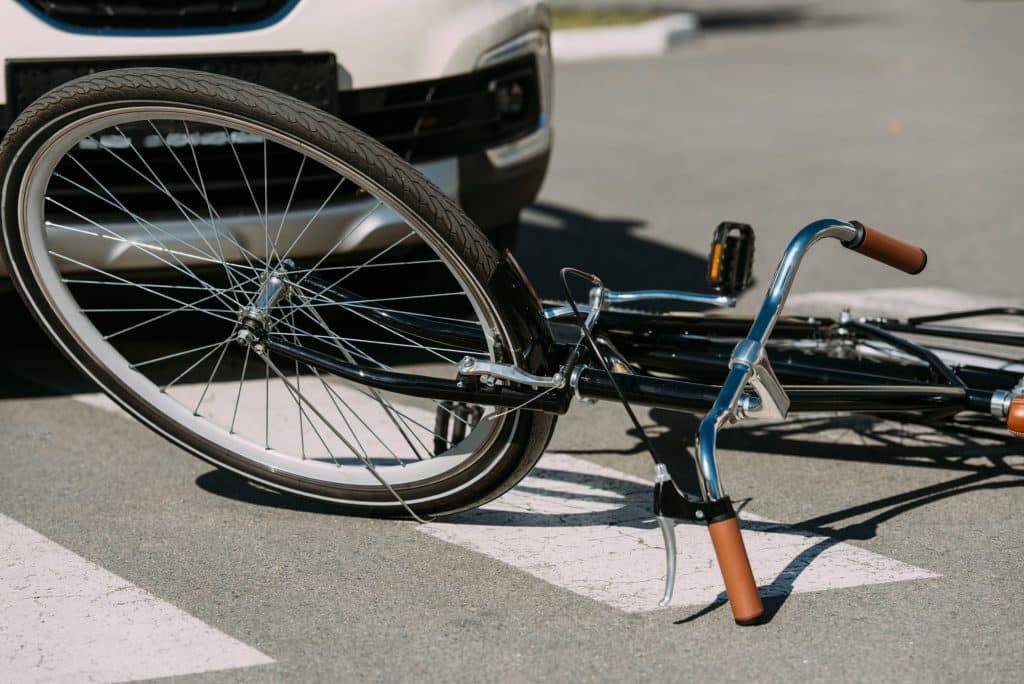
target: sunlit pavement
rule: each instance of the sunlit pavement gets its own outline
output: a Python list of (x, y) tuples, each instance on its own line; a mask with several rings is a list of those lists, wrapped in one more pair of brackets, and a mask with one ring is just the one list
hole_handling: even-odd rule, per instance
[[(3, 311), (10, 330), (0, 368), (0, 508), (2, 597), (22, 621), (0, 620), (0, 670), (41, 677), (105, 665), (107, 681), (190, 672), (194, 681), (371, 680), (632, 680), (697, 675), (701, 680), (1017, 680), (1024, 660), (1014, 647), (1024, 635), (1018, 604), (1024, 543), (1023, 449), (982, 435), (939, 433), (863, 417), (812, 416), (781, 425), (750, 424), (723, 434), (722, 478), (732, 497), (746, 502), (752, 533), (780, 533), (779, 544), (756, 544), (766, 585), (782, 577), (769, 601), (770, 624), (738, 629), (706, 580), (707, 545), (681, 530), (679, 595), (697, 598), (655, 611), (661, 562), (648, 545), (639, 495), (651, 467), (619, 406), (578, 406), (562, 423), (536, 477), (495, 508), (434, 527), (339, 516), (325, 507), (275, 495), (207, 467), (100, 403), (52, 391), (91, 392), (29, 329), (30, 321), (8, 302)], [(697, 43), (661, 59), (572, 65), (559, 70), (555, 162), (540, 202), (529, 214), (518, 252), (532, 277), (551, 294), (556, 266), (567, 263), (599, 270), (613, 287), (699, 287), (709, 232), (720, 219), (749, 220), (758, 228), (758, 275), (763, 286), (790, 232), (817, 215), (856, 216), (921, 243), (930, 251), (929, 270), (914, 280), (828, 246), (809, 257), (798, 288), (802, 292), (908, 286), (945, 287), (972, 296), (1015, 297), (1023, 232), (1017, 215), (1024, 140), (1019, 134), (1022, 3), (857, 3), (825, 20), (706, 35)], [(111, 617), (112, 638), (83, 639), (56, 659), (48, 606), (59, 600), (65, 596), (95, 597), (88, 614), (102, 621), (117, 589), (138, 600), (136, 633)], [(801, 591), (800, 584), (824, 576), (845, 548), (908, 581), (856, 582)], [(641, 414), (659, 450), (685, 457), (695, 423), (688, 416), (655, 410)], [(177, 645), (202, 637), (221, 647), (217, 657), (130, 646), (133, 633), (156, 634)], [(505, 556), (472, 534), (481, 527), (548, 554)], [(29, 565), (57, 557), (78, 573), (55, 581)], [(824, 548), (792, 566), (789, 589), (775, 558), (801, 559), (816, 545)], [(578, 553), (579, 540), (608, 545), (609, 556)], [(601, 599), (600, 591), (628, 597), (629, 605)], [(145, 673), (128, 666), (168, 660)], [(788, 526), (755, 529), (760, 519)]]

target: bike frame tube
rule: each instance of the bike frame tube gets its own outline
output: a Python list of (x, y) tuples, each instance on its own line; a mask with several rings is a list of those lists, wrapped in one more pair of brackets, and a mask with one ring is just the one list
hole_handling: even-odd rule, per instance
[[(572, 395), (562, 390), (530, 390), (499, 386), (493, 387), (457, 379), (449, 380), (380, 369), (370, 369), (348, 363), (338, 358), (271, 337), (263, 341), (268, 351), (362, 385), (409, 396), (506, 407), (515, 407), (525, 404), (524, 408), (561, 414), (567, 411)], [(873, 412), (907, 412), (972, 408), (966, 392), (958, 388), (929, 385), (880, 385), (787, 385), (794, 412), (837, 410)], [(631, 404), (694, 412), (708, 411), (723, 388), (715, 385), (626, 373), (613, 373), (614, 380)], [(605, 371), (580, 365), (574, 376), (576, 394), (585, 399), (619, 401), (612, 379)], [(986, 407), (992, 392), (973, 400), (973, 404)]]
[[(759, 399), (744, 392), (775, 327), (793, 334), (813, 336), (820, 326), (834, 323), (828, 320), (779, 320), (802, 257), (813, 243), (830, 236), (845, 241), (857, 234), (852, 224), (828, 218), (809, 224), (793, 238), (783, 256), (757, 316), (752, 320), (698, 316), (670, 317), (624, 314), (609, 326), (612, 335), (633, 346), (637, 356), (626, 354), (644, 366), (651, 361), (654, 369), (673, 372), (670, 358), (654, 358), (665, 343), (649, 337), (668, 331), (699, 343), (701, 332), (728, 335), (747, 328), (747, 335), (729, 356), (719, 341), (713, 350), (701, 349), (684, 354), (678, 372), (696, 371), (698, 382), (633, 373), (609, 373), (583, 365), (577, 365), (570, 388), (541, 391), (514, 385), (484, 386), (475, 378), (442, 379), (379, 369), (367, 369), (272, 337), (263, 340), (270, 351), (358, 383), (400, 394), (564, 414), (575, 392), (585, 399), (619, 400), (616, 383), (630, 403), (691, 412), (707, 412), (697, 433), (697, 455), (703, 495), (710, 501), (724, 496), (717, 470), (715, 447), (717, 432), (738, 412), (757, 412)], [(832, 410), (841, 411), (919, 413), (974, 410), (985, 411), (994, 388), (1007, 384), (1001, 378), (969, 377), (970, 389), (955, 374), (950, 386), (938, 386), (904, 375), (898, 385), (886, 381), (894, 377), (883, 372), (868, 376), (843, 367), (841, 359), (837, 369), (824, 363), (794, 369), (789, 381), (826, 384), (784, 386), (793, 412)], [(563, 367), (566, 361), (549, 336), (543, 336), (548, 368)], [(729, 368), (723, 386), (704, 383), (716, 377), (728, 359)], [(464, 332), (440, 326), (430, 334), (443, 338)], [(345, 292), (341, 298), (358, 301), (357, 295)], [(788, 373), (788, 364), (782, 365), (783, 377)]]

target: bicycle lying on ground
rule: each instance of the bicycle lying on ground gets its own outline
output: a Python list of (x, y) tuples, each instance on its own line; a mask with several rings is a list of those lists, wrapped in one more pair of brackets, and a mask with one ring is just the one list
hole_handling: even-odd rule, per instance
[[(17, 118), (0, 147), (3, 207), (3, 259), (28, 308), (62, 351), (121, 406), (150, 428), (197, 456), (275, 490), (332, 502), (352, 512), (419, 518), (477, 507), (513, 487), (535, 464), (573, 398), (620, 401), (638, 427), (632, 405), (644, 405), (702, 414), (695, 447), (700, 492), (686, 494), (674, 482), (669, 469), (686, 453), (655, 454), (654, 510), (665, 538), (668, 565), (663, 605), (670, 600), (675, 570), (674, 520), (701, 522), (708, 527), (736, 622), (756, 624), (764, 613), (732, 504), (718, 476), (716, 436), (725, 425), (749, 418), (781, 419), (794, 412), (840, 411), (890, 415), (931, 424), (967, 420), (1024, 432), (1024, 385), (999, 355), (953, 348), (946, 341), (1020, 346), (1024, 335), (947, 324), (979, 315), (1022, 315), (1018, 309), (986, 309), (904, 320), (780, 316), (802, 257), (819, 240), (833, 237), (849, 248), (913, 275), (926, 266), (925, 252), (855, 221), (820, 219), (799, 230), (787, 249), (755, 319), (651, 309), (656, 306), (729, 306), (750, 282), (754, 237), (749, 225), (723, 223), (713, 237), (708, 277), (718, 294), (665, 291), (615, 292), (590, 273), (563, 268), (566, 302), (542, 303), (510, 254), (500, 255), (450, 198), (386, 148), (323, 111), (260, 86), (199, 72), (150, 69), (109, 71), (76, 80), (46, 94)], [(572, 282), (586, 284), (586, 304), (574, 302)], [(931, 339), (926, 347), (896, 333)]]

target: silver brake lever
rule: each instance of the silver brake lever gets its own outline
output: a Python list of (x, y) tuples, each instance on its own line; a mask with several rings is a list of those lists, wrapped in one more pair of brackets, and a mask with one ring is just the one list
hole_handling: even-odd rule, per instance
[(658, 523), (663, 536), (666, 554), (666, 571), (664, 595), (660, 600), (658, 606), (663, 607), (668, 606), (672, 598), (674, 587), (676, 568), (676, 543), (674, 525), (674, 519), (663, 516), (657, 516)]
[[(673, 518), (657, 514), (657, 519), (663, 538), (666, 555), (666, 570), (664, 595), (659, 602), (659, 606), (664, 607), (668, 606), (673, 594), (676, 571), (677, 556), (675, 530), (675, 522)], [(671, 482), (671, 478), (665, 465), (658, 462), (655, 468), (655, 483)]]

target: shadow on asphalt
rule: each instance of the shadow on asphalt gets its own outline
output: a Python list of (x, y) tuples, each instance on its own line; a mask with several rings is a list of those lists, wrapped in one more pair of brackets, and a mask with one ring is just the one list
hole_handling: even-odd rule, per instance
[[(959, 475), (946, 481), (851, 506), (787, 525), (796, 534), (820, 536), (824, 539), (797, 555), (771, 583), (762, 587), (769, 621), (785, 603), (798, 576), (823, 551), (843, 541), (873, 539), (879, 525), (908, 511), (969, 492), (1024, 486), (1024, 466), (1009, 463), (1006, 457), (1022, 455), (1021, 444), (971, 424), (915, 432), (909, 444), (904, 426), (864, 416), (801, 417), (781, 424), (755, 424), (724, 432), (719, 443), (723, 448), (802, 457), (949, 470)], [(660, 287), (701, 290), (706, 263), (701, 257), (643, 238), (644, 221), (630, 218), (600, 218), (555, 205), (538, 204), (526, 214), (517, 252), (541, 293), (558, 297), (558, 268), (569, 263), (601, 274), (611, 287), (625, 289)], [(1, 344), (5, 360), (0, 367), (0, 398), (52, 396), (56, 385), (65, 393), (94, 391), (94, 386), (60, 356), (14, 295), (0, 295), (0, 311), (8, 334)], [(515, 512), (496, 517), (485, 512), (461, 514), (447, 520), (462, 524), (503, 524), (519, 526), (602, 525), (612, 521), (650, 527), (650, 488), (615, 478), (587, 478), (589, 486), (614, 493), (613, 509), (576, 515)], [(209, 493), (248, 504), (320, 514), (341, 515), (339, 507), (268, 491), (230, 472), (215, 470), (200, 475), (195, 484)], [(656, 452), (677, 452), (680, 444), (691, 445), (697, 419), (687, 414), (657, 409), (651, 411), (651, 435)], [(696, 473), (689, 458), (673, 467), (673, 476), (685, 489), (696, 491)], [(724, 596), (684, 618), (679, 623), (694, 621), (725, 604)], [(566, 479), (567, 473), (542, 467), (532, 473), (540, 481)], [(840, 440), (816, 436), (844, 427), (852, 438)], [(743, 528), (778, 530), (778, 525), (747, 520)], [(631, 433), (637, 440), (635, 447), (611, 453), (634, 454), (644, 451), (638, 434)], [(607, 449), (583, 449), (566, 453), (581, 455), (610, 453)], [(45, 386), (29, 380), (43, 371), (48, 375)], [(663, 283), (665, 274), (672, 274), (675, 282)]]
[[(596, 274), (613, 290), (670, 289), (709, 292), (706, 280), (707, 258), (647, 238), (643, 234), (646, 224), (644, 220), (632, 217), (602, 217), (589, 214), (582, 210), (549, 203), (536, 203), (524, 211), (515, 255), (542, 298), (566, 299), (559, 277), (561, 267), (570, 266)], [(709, 243), (714, 226), (708, 226), (707, 232)]]
[[(935, 427), (911, 426), (862, 415), (828, 416), (797, 418), (781, 423), (759, 425), (755, 423), (723, 432), (718, 441), (721, 448), (759, 453), (956, 471), (963, 474), (948, 480), (859, 504), (786, 525), (795, 532), (825, 537), (793, 558), (771, 584), (760, 587), (766, 611), (764, 622), (770, 622), (789, 598), (797, 577), (823, 552), (844, 541), (873, 539), (880, 524), (912, 510), (970, 492), (1024, 487), (1024, 463), (1011, 464), (1007, 458), (1024, 456), (1024, 449), (1019, 440), (1002, 431), (968, 423)], [(660, 447), (692, 446), (698, 418), (685, 414), (656, 409), (650, 411), (654, 424), (651, 436), (655, 451), (664, 453)], [(684, 624), (701, 618), (727, 603), (724, 593), (711, 603), (674, 624)], [(696, 471), (688, 459), (688, 469), (673, 478), (686, 490), (697, 492)], [(763, 529), (766, 524), (744, 520), (743, 529)], [(621, 454), (643, 453), (644, 447), (638, 438), (637, 445)], [(842, 441), (835, 439), (836, 429), (848, 431)], [(594, 450), (568, 453), (598, 453)]]
[(0, 293), (0, 316), (6, 334), (0, 340), (0, 399), (31, 398), (98, 391), (96, 386), (68, 362), (44, 334), (16, 294), (12, 292)]
[[(833, 416), (796, 419), (784, 423), (733, 429), (722, 434), (721, 447), (770, 454), (949, 470), (960, 474), (951, 479), (829, 512), (780, 527), (779, 523), (743, 520), (742, 529), (819, 537), (823, 538), (794, 557), (772, 581), (759, 587), (766, 607), (765, 623), (771, 620), (789, 599), (798, 576), (825, 551), (844, 541), (874, 539), (879, 525), (909, 511), (969, 492), (1024, 487), (1024, 464), (1011, 464), (1007, 458), (1024, 455), (1020, 443), (1007, 436), (970, 424), (948, 426), (941, 429), (908, 426), (866, 416)], [(518, 487), (519, 491), (602, 504), (599, 510), (559, 514), (507, 509), (469, 511), (445, 518), (445, 522), (468, 525), (504, 525), (522, 527), (613, 525), (652, 528), (649, 487), (630, 480), (580, 474), (543, 467), (543, 462), (531, 472), (532, 480)], [(210, 471), (197, 478), (196, 485), (213, 494), (251, 504), (320, 514), (343, 514), (335, 507), (268, 491), (226, 471)], [(655, 449), (691, 444), (697, 420), (691, 416), (658, 409), (650, 411), (654, 424), (649, 426)], [(683, 624), (697, 620), (728, 603), (724, 595), (675, 623)], [(695, 475), (690, 469), (676, 476), (686, 489), (696, 490)], [(608, 450), (560, 450), (573, 455), (608, 454)], [(633, 454), (644, 451), (638, 439), (637, 447), (610, 453)], [(835, 438), (836, 428), (851, 432), (841, 444)], [(573, 484), (571, 495), (557, 484)], [(747, 502), (737, 502), (740, 510)]]
[(700, 9), (695, 12), (698, 17), (701, 31), (756, 31), (794, 29), (808, 29), (842, 27), (854, 24), (870, 23), (884, 20), (882, 15), (872, 14), (824, 11), (806, 4), (788, 4), (771, 6), (734, 8), (724, 7)]

